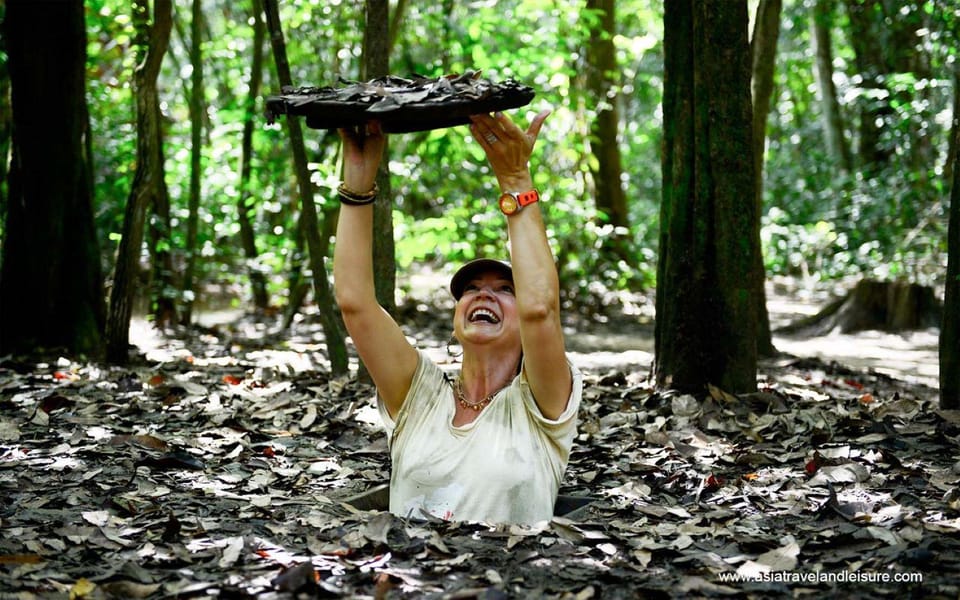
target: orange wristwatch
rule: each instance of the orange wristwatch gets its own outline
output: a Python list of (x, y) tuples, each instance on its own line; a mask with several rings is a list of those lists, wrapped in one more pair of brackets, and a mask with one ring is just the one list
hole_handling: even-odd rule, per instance
[(536, 202), (540, 199), (538, 191), (536, 189), (520, 193), (514, 192), (504, 192), (499, 199), (499, 206), (501, 211), (508, 216), (516, 214), (524, 207), (528, 205)]

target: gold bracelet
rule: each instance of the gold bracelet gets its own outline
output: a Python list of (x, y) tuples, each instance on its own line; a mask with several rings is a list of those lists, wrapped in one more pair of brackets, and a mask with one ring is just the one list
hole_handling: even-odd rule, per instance
[(342, 181), (338, 186), (337, 190), (340, 201), (345, 204), (355, 206), (360, 206), (372, 203), (375, 201), (380, 190), (375, 182), (371, 191), (365, 192), (358, 192), (350, 188)]

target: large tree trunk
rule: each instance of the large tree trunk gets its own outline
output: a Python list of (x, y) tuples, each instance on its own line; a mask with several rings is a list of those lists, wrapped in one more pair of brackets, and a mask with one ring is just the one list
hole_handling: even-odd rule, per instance
[(820, 99), (824, 136), (830, 157), (843, 173), (850, 174), (853, 170), (853, 162), (850, 146), (846, 137), (836, 89), (833, 79), (833, 58), (831, 34), (835, 0), (816, 0), (811, 10), (812, 32), (815, 47), (816, 63), (816, 78), (820, 92)]
[(617, 69), (614, 39), (616, 27), (615, 0), (587, 0), (590, 37), (585, 49), (587, 66), (587, 83), (588, 93), (597, 114), (590, 126), (590, 143), (596, 166), (592, 171), (595, 189), (595, 204), (605, 223), (621, 228), (629, 227), (628, 209), (621, 179), (622, 163), (618, 135), (620, 129), (616, 79)]
[(700, 393), (711, 383), (733, 393), (756, 390), (756, 311), (757, 245), (754, 240), (756, 210), (752, 137), (751, 133), (750, 54), (747, 36), (747, 1), (672, 1), (665, 4), (665, 43), (663, 190), (655, 324), (655, 378), (658, 386)]
[(167, 50), (172, 24), (172, 0), (155, 0), (153, 25), (147, 26), (149, 9), (147, 0), (136, 0), (133, 10), (138, 33), (137, 48), (141, 57), (134, 71), (134, 82), (137, 117), (137, 167), (131, 192), (127, 202), (122, 235), (117, 254), (106, 329), (108, 361), (124, 365), (129, 359), (129, 329), (142, 246), (146, 209), (160, 196), (166, 194), (162, 156), (159, 103), (157, 88), (157, 80), (163, 57)]
[[(954, 156), (949, 214), (948, 245), (948, 264), (939, 344), (940, 406), (945, 409), (960, 409), (960, 152)], [(955, 143), (960, 143), (960, 96), (954, 106), (954, 131), (957, 136)]]
[[(759, 215), (763, 214), (763, 169), (767, 121), (773, 89), (775, 63), (781, 11), (781, 0), (760, 0), (757, 10), (751, 49), (752, 55), (753, 146), (754, 152), (756, 214), (758, 215), (753, 232), (753, 242), (758, 248), (762, 248)], [(762, 252), (757, 252), (755, 269), (763, 276), (757, 278), (754, 293), (757, 304), (757, 351), (759, 356), (770, 357), (776, 354), (772, 339), (766, 300), (765, 279), (765, 268)]]
[(251, 289), (255, 307), (262, 312), (268, 307), (269, 299), (266, 284), (266, 278), (262, 270), (257, 267), (258, 253), (251, 218), (256, 202), (250, 191), (252, 144), (257, 101), (260, 91), (263, 73), (263, 46), (265, 37), (262, 4), (261, 0), (253, 0), (254, 34), (251, 70), (242, 136), (240, 182), (240, 195), (238, 203), (238, 221), (240, 228), (240, 240), (248, 265), (247, 270), (251, 285)]
[(193, 0), (191, 25), (190, 60), (192, 68), (189, 107), (191, 126), (191, 154), (188, 211), (186, 243), (186, 261), (183, 278), (183, 308), (180, 321), (185, 325), (191, 323), (193, 306), (197, 293), (194, 282), (197, 266), (199, 223), (199, 212), (201, 191), (202, 161), (202, 142), (204, 102), (204, 87), (202, 45), (203, 17), (201, 0)]
[(92, 210), (90, 157), (84, 140), (89, 134), (85, 92), (86, 38), (83, 1), (78, 0), (50, 3), (31, 0), (8, 0), (3, 25), (11, 87), (12, 149), (0, 276), (0, 352), (25, 352), (56, 348), (73, 353), (97, 354), (102, 350), (104, 311), (102, 272)]
[[(301, 202), (301, 223), (307, 243), (315, 297), (318, 306), (321, 323), (327, 343), (328, 357), (331, 363), (331, 370), (334, 375), (345, 375), (349, 369), (349, 362), (344, 335), (340, 327), (325, 264), (329, 242), (329, 233), (322, 238), (318, 230), (318, 221), (300, 120), (289, 116), (285, 119), (290, 139)], [(292, 85), (291, 78), (276, 0), (265, 0), (264, 5), (268, 30), (270, 35), (279, 83), (282, 87)], [(324, 223), (324, 231), (329, 231), (329, 223)]]

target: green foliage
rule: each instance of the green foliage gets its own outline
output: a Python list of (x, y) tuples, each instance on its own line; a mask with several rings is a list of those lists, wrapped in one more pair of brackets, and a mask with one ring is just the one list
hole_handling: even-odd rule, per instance
[[(855, 150), (859, 142), (860, 109), (867, 106), (884, 109), (880, 143), (891, 158), (877, 170), (856, 172), (844, 175), (824, 150), (820, 105), (812, 72), (806, 9), (801, 5), (785, 8), (777, 71), (778, 92), (769, 126), (765, 170), (765, 203), (764, 236), (767, 268), (773, 273), (804, 276), (820, 280), (854, 275), (912, 280), (927, 283), (937, 282), (945, 265), (945, 183), (941, 175), (947, 148), (950, 128), (952, 85), (947, 79), (947, 57), (955, 51), (955, 39), (943, 29), (924, 29), (919, 44), (937, 77), (910, 72), (895, 73), (884, 79), (886, 87), (883, 91), (861, 87), (862, 79), (855, 70), (853, 51), (841, 36), (834, 41), (835, 80), (841, 100), (846, 136)], [(920, 2), (919, 6), (905, 5), (904, 10), (931, 10), (936, 2)]]
[[(659, 218), (662, 66), (662, 4), (648, 0), (620, 0), (617, 4), (618, 101), (622, 120), (620, 143), (631, 229), (620, 233), (603, 224), (594, 210), (588, 132), (598, 106), (586, 96), (583, 51), (591, 18), (582, 1), (510, 0), (465, 3), (449, 1), (408, 4), (392, 53), (392, 72), (433, 76), (478, 68), (493, 81), (514, 78), (538, 90), (533, 105), (510, 113), (523, 127), (540, 108), (551, 107), (532, 162), (567, 299), (584, 306), (599, 301), (608, 290), (650, 288), (654, 283)], [(951, 113), (951, 62), (956, 60), (957, 17), (938, 2), (906, 3), (911, 14), (923, 11), (928, 21), (916, 49), (929, 59), (930, 74), (898, 73), (888, 79), (886, 97), (861, 87), (842, 9), (835, 12), (834, 61), (848, 139), (856, 149), (860, 107), (867, 102), (888, 103), (882, 142), (891, 152), (890, 162), (870, 176), (840, 173), (822, 151), (821, 111), (814, 78), (807, 6), (788, 2), (784, 8), (765, 166), (764, 237), (769, 272), (823, 279), (865, 273), (881, 276), (935, 280), (945, 259), (942, 173)], [(274, 298), (286, 293), (286, 274), (303, 260), (298, 231), (298, 196), (283, 123), (267, 124), (262, 113), (262, 97), (279, 92), (268, 41), (260, 102), (255, 106), (250, 214), (261, 256), (250, 266), (238, 243), (241, 135), (246, 108), (253, 41), (251, 3), (205, 0), (204, 69), (208, 107), (205, 115), (198, 276), (209, 286), (244, 289), (249, 266), (267, 272)], [(399, 269), (461, 261), (479, 255), (506, 256), (505, 226), (494, 202), (498, 192), (484, 157), (464, 126), (449, 130), (391, 136), (390, 164)], [(136, 166), (135, 114), (131, 82), (136, 59), (130, 3), (119, 0), (87, 0), (88, 90), (95, 175), (95, 218), (108, 274)], [(279, 5), (295, 85), (329, 85), (341, 78), (359, 79), (363, 13), (362, 2), (290, 0)], [(183, 263), (190, 152), (189, 93), (189, 11), (177, 4), (174, 31), (160, 78), (167, 179), (172, 204), (174, 265)], [(307, 130), (307, 142), (318, 202), (330, 209), (339, 175), (336, 134)]]

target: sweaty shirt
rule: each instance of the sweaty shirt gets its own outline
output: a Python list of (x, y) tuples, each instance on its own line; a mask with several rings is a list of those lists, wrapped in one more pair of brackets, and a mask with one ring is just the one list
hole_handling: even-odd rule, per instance
[(434, 518), (456, 521), (532, 524), (552, 518), (554, 504), (576, 432), (577, 416), (582, 390), (582, 374), (568, 361), (573, 379), (572, 391), (565, 410), (557, 420), (546, 419), (540, 412), (523, 372), (495, 396), (472, 423), (461, 426), (452, 425), (456, 409), (451, 380), (421, 351), (419, 361), (409, 391), (394, 422), (381, 401), (379, 410), (387, 431), (392, 461), (390, 492), (390, 512), (403, 517)]

